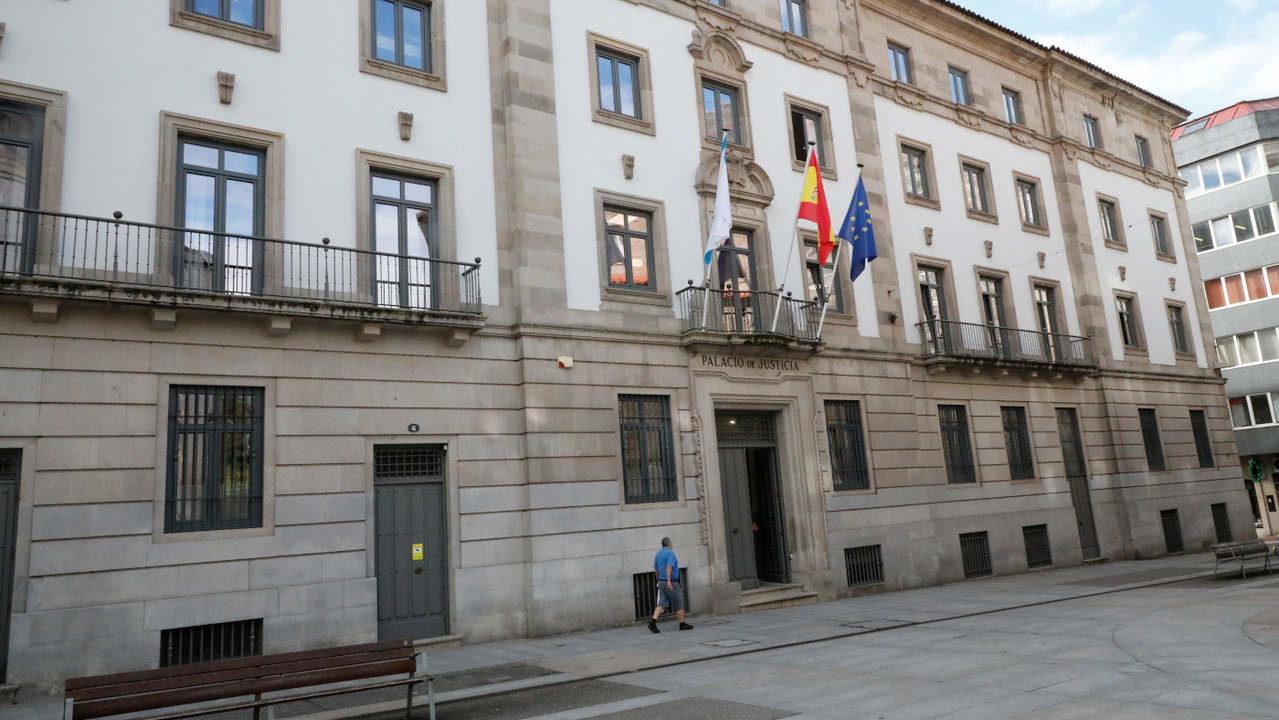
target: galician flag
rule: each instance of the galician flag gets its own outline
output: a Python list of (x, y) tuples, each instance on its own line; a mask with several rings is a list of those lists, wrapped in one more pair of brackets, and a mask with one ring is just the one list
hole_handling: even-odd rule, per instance
[(860, 177), (838, 237), (850, 243), (852, 252), (850, 268), (850, 279), (855, 281), (868, 263), (877, 257), (873, 226), (871, 220), (867, 196), (863, 181)]
[(822, 181), (821, 172), (815, 152), (810, 150), (801, 202), (797, 219), (806, 219), (818, 225), (819, 245), (819, 262), (824, 266), (835, 246), (835, 241), (832, 232), (830, 215)]
[(705, 248), (704, 263), (710, 265), (713, 253), (730, 237), (732, 226), (732, 218), (729, 189), (728, 175), (726, 167), (726, 156), (727, 134), (725, 133), (721, 146), (721, 154), (719, 166), (714, 212)]

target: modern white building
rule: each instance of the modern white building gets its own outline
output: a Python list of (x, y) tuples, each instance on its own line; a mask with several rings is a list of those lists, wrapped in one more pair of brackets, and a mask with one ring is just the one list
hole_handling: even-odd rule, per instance
[[(1186, 111), (1080, 59), (1029, 40), (945, 0), (178, 0), (123, 15), (117, 4), (32, 0), (7, 9), (0, 49), (0, 528), (8, 681), (38, 693), (85, 674), (386, 638), (472, 642), (626, 623), (646, 613), (659, 538), (673, 537), (694, 612), (732, 612), (1112, 558), (1153, 556), (1252, 533), (1224, 395), (1210, 350), (1207, 308), (1168, 132)], [(847, 252), (830, 274), (816, 265), (816, 229), (794, 223), (811, 141), (837, 226), (861, 175), (868, 189), (879, 258), (850, 283)], [(725, 127), (734, 229), (704, 284), (703, 252)]]

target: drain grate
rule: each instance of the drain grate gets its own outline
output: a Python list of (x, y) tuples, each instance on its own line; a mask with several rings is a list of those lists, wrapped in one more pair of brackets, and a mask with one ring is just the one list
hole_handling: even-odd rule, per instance
[(757, 644), (759, 641), (740, 639), (726, 639), (722, 640), (712, 641), (702, 643), (703, 645), (724, 648), (730, 648), (753, 644)]

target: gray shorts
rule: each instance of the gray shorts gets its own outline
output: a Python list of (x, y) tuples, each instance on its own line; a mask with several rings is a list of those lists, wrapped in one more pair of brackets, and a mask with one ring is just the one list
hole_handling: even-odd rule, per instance
[(673, 611), (683, 610), (683, 602), (681, 586), (678, 579), (672, 581), (670, 590), (667, 589), (667, 583), (665, 579), (658, 580), (658, 593), (657, 606)]

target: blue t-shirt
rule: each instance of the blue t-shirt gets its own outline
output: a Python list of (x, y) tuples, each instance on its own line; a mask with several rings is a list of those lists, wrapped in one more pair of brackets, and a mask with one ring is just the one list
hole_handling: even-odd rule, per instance
[(678, 561), (674, 552), (671, 548), (662, 547), (656, 555), (654, 565), (659, 580), (666, 581), (666, 567), (671, 566), (671, 580), (679, 580), (679, 566)]

